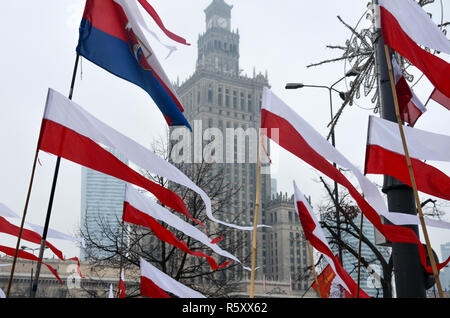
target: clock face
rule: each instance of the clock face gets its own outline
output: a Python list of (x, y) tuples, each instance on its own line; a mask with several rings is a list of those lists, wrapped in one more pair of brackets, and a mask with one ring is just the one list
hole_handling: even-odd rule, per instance
[(228, 24), (227, 20), (225, 18), (219, 17), (217, 20), (218, 26), (222, 28), (226, 28)]

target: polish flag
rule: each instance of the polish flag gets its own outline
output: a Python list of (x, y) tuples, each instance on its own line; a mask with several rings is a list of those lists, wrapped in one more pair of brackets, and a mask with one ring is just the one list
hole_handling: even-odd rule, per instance
[[(378, 188), (356, 167), (311, 126), (268, 88), (264, 88), (263, 94), (261, 128), (266, 128), (261, 131), (271, 138), (274, 133), (278, 136), (274, 139), (279, 145), (346, 188), (354, 199), (362, 212), (375, 227), (382, 234), (391, 242), (408, 243), (417, 244), (422, 264), (428, 272), (432, 274), (432, 267), (426, 264), (426, 251), (415, 232), (409, 228), (397, 225), (420, 224), (418, 216), (399, 213), (389, 212)], [(364, 198), (353, 185), (332, 163), (350, 171), (358, 181), (364, 195)], [(437, 227), (450, 228), (448, 222), (436, 221), (426, 218), (426, 223)], [(390, 226), (382, 223), (381, 215), (394, 224)], [(436, 266), (440, 268), (446, 265), (450, 259)]]
[(182, 172), (166, 160), (100, 121), (75, 103), (56, 91), (49, 89), (39, 142), (39, 149), (64, 158), (79, 164), (141, 187), (155, 195), (162, 204), (184, 214), (196, 222), (204, 226), (201, 222), (193, 218), (189, 213), (182, 199), (175, 193), (144, 177), (126, 165), (105, 149), (101, 145), (114, 149), (127, 157), (129, 161), (143, 169), (186, 187), (200, 195), (204, 202), (207, 216), (213, 221), (231, 227), (244, 230), (253, 230), (252, 226), (245, 227), (226, 223), (215, 218), (212, 214), (211, 200), (207, 194)]
[[(17, 226), (11, 223), (5, 218), (0, 216), (0, 232), (3, 233), (18, 237), (20, 232), (20, 227)], [(77, 262), (77, 270), (80, 277), (84, 278), (81, 273), (80, 264), (79, 258), (75, 257), (69, 259), (65, 259), (63, 253), (52, 244), (46, 240), (45, 244), (60, 260), (65, 261), (72, 260)], [(23, 240), (37, 244), (41, 244), (42, 240), (42, 236), (36, 232), (23, 228), (21, 237)]]
[[(315, 249), (322, 253), (326, 260), (333, 270), (336, 275), (336, 283), (340, 284), (350, 293), (356, 298), (358, 287), (357, 285), (343, 267), (339, 260), (334, 254), (329, 246), (329, 245), (321, 227), (311, 207), (301, 191), (298, 188), (294, 180), (294, 191), (295, 207), (299, 217), (305, 237)], [(364, 299), (370, 297), (360, 288), (360, 296)]]
[[(403, 127), (416, 183), (418, 190), (443, 199), (450, 200), (450, 177), (441, 171), (421, 160), (450, 161), (450, 136), (441, 135), (410, 127)], [(365, 174), (383, 174), (391, 176), (410, 186), (411, 186), (411, 181), (402, 142), (399, 132), (398, 124), (392, 122), (375, 116), (370, 116), (368, 134), (365, 165)]]
[(220, 255), (231, 259), (240, 263), (238, 258), (226, 251), (222, 249), (215, 243), (211, 243), (209, 238), (197, 228), (184, 221), (148, 197), (127, 185), (125, 192), (125, 197), (123, 219), (126, 222), (150, 228), (158, 238), (172, 245), (189, 254), (200, 257), (206, 258), (212, 270), (227, 266), (231, 261), (226, 262), (218, 266), (215, 260), (211, 256), (199, 251), (191, 251), (188, 247), (185, 242), (178, 240), (175, 235), (158, 222), (157, 220), (161, 221), (209, 247), (215, 252)]
[(141, 295), (153, 298), (170, 298), (168, 292), (181, 298), (207, 298), (199, 292), (193, 290), (177, 281), (172, 278), (141, 258), (140, 261), (141, 294)]
[(414, 0), (379, 0), (381, 27), (384, 42), (409, 61), (424, 73), (434, 86), (446, 96), (450, 98), (450, 64), (444, 60), (424, 50), (419, 46), (424, 46), (436, 51), (443, 52), (450, 55), (450, 42), (443, 33), (420, 6)]
[[(85, 248), (85, 241), (83, 238), (75, 237), (66, 234), (51, 228), (47, 228), (47, 238), (58, 239), (73, 242), (80, 243)], [(0, 202), (0, 216), (8, 218), (15, 218), (19, 219), (21, 217), (4, 204)], [(42, 236), (43, 230), (42, 226), (27, 222), (24, 223), (24, 224)]]
[[(35, 255), (20, 249), (17, 252), (17, 257), (20, 258), (35, 261), (40, 263), (46, 266), (58, 280), (61, 284), (62, 285), (63, 283), (56, 270), (50, 265), (43, 262), (36, 256)], [(0, 252), (2, 252), (10, 256), (14, 257), (15, 255), (16, 249), (14, 248), (9, 247), (0, 245)]]
[(450, 98), (446, 96), (437, 89), (435, 88), (429, 98), (440, 104), (449, 110), (450, 110)]
[(400, 113), (402, 120), (408, 123), (413, 126), (419, 117), (427, 110), (420, 100), (415, 94), (408, 84), (402, 73), (401, 69), (397, 62), (395, 58), (392, 58), (392, 62), (395, 84), (396, 90)]

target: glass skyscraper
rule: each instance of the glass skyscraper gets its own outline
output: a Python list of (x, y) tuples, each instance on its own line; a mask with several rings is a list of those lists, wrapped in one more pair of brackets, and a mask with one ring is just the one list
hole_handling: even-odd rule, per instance
[[(81, 198), (81, 218), (80, 225), (82, 233), (90, 236), (91, 240), (96, 242), (101, 246), (107, 246), (114, 243), (108, 237), (107, 233), (120, 233), (121, 229), (120, 222), (122, 217), (125, 186), (125, 182), (121, 180), (88, 168), (82, 167)], [(89, 254), (95, 257), (107, 257), (108, 253), (92, 249), (88, 251), (88, 247), (82, 248), (80, 258), (84, 261)], [(110, 151), (117, 157), (126, 164), (128, 164), (128, 160), (121, 155)]]

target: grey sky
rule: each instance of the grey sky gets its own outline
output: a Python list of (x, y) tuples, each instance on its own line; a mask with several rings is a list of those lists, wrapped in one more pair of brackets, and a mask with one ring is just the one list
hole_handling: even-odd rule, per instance
[[(25, 1), (4, 1), (0, 3), (2, 38), (2, 55), (0, 61), (0, 145), (2, 150), (0, 169), (0, 200), (21, 215), (23, 209), (48, 86), (67, 95), (73, 67), (83, 0), (29, 0)], [(240, 29), (240, 67), (251, 77), (255, 66), (256, 73), (267, 71), (273, 91), (313, 125), (317, 130), (326, 135), (330, 116), (327, 90), (316, 89), (286, 91), (283, 86), (288, 82), (329, 85), (344, 74), (344, 63), (335, 63), (307, 69), (308, 64), (337, 56), (341, 52), (324, 48), (328, 44), (343, 44), (350, 32), (337, 20), (337, 14), (354, 26), (366, 9), (367, 1), (353, 0), (340, 1), (328, 0), (315, 1), (295, 0), (226, 0), (232, 6), (232, 29)], [(164, 133), (166, 124), (157, 108), (143, 90), (110, 74), (83, 59), (76, 83), (73, 100), (106, 123), (142, 144), (148, 147), (153, 139)], [(187, 39), (192, 45), (188, 47), (177, 44), (178, 50), (166, 61), (167, 49), (149, 37), (150, 42), (170, 79), (183, 81), (193, 73), (197, 56), (197, 38), (205, 29), (204, 10), (212, 0), (160, 0), (151, 2), (162, 18), (168, 29)], [(79, 166), (63, 160), (61, 167), (51, 223), (52, 227), (70, 234), (77, 230), (79, 224), (81, 171)], [(373, 113), (353, 105), (345, 111), (336, 130), (337, 148), (363, 170), (368, 115)], [(293, 177), (303, 192), (312, 196), (314, 206), (325, 196), (320, 184), (313, 180), (319, 175), (300, 160), (279, 149), (279, 165), (275, 165), (273, 174), (278, 180), (278, 190), (291, 194)], [(34, 184), (27, 221), (43, 225), (47, 207), (55, 160), (54, 156), (41, 153)], [(431, 101), (427, 112), (419, 120), (415, 127), (450, 135), (450, 112)], [(440, 254), (439, 244), (450, 240), (447, 232), (431, 230), (433, 248)], [(416, 94), (425, 102), (432, 90), (427, 80), (423, 79), (415, 88)], [(71, 243), (56, 242), (69, 257), (79, 253)], [(151, 18), (147, 16), (146, 21), (166, 44), (175, 45), (157, 29)], [(15, 247), (15, 240), (1, 235), (1, 241)], [(362, 99), (357, 104), (362, 107), (371, 107), (368, 100)], [(438, 164), (445, 171), (450, 172), (450, 164)], [(437, 18), (440, 4), (431, 5)], [(340, 104), (339, 96), (334, 96), (335, 111)], [(368, 25), (368, 21), (363, 18), (361, 25)], [(344, 84), (336, 88), (346, 90)]]

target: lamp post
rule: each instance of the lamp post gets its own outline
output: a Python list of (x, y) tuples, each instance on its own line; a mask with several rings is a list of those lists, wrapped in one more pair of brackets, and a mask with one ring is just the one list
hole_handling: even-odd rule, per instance
[[(30, 298), (31, 296), (32, 287), (33, 277), (34, 262), (32, 259), (31, 269), (30, 286)], [(32, 252), (34, 256), (34, 251), (39, 250), (39, 248), (31, 248), (22, 245), (21, 248), (23, 250), (28, 250), (32, 251)]]
[[(333, 108), (332, 91), (337, 92), (340, 98), (345, 101), (346, 97), (346, 93), (337, 90), (333, 87), (346, 78), (355, 76), (360, 73), (354, 68), (350, 70), (344, 76), (330, 86), (320, 85), (312, 85), (300, 83), (287, 83), (284, 89), (295, 89), (307, 87), (310, 88), (321, 88), (329, 90), (329, 99), (331, 122), (332, 122), (334, 117)], [(339, 210), (337, 207), (337, 203), (339, 198), (338, 193), (338, 185), (336, 181), (334, 181), (334, 197), (336, 209), (337, 231), (338, 240), (340, 241), (341, 236), (340, 229), (340, 219)], [(331, 142), (333, 147), (335, 147), (335, 139), (334, 124), (332, 124), (331, 129)], [(338, 251), (339, 259), (343, 265), (342, 252), (342, 247), (339, 241), (338, 247)], [(336, 167), (336, 163), (333, 163), (333, 166)]]

